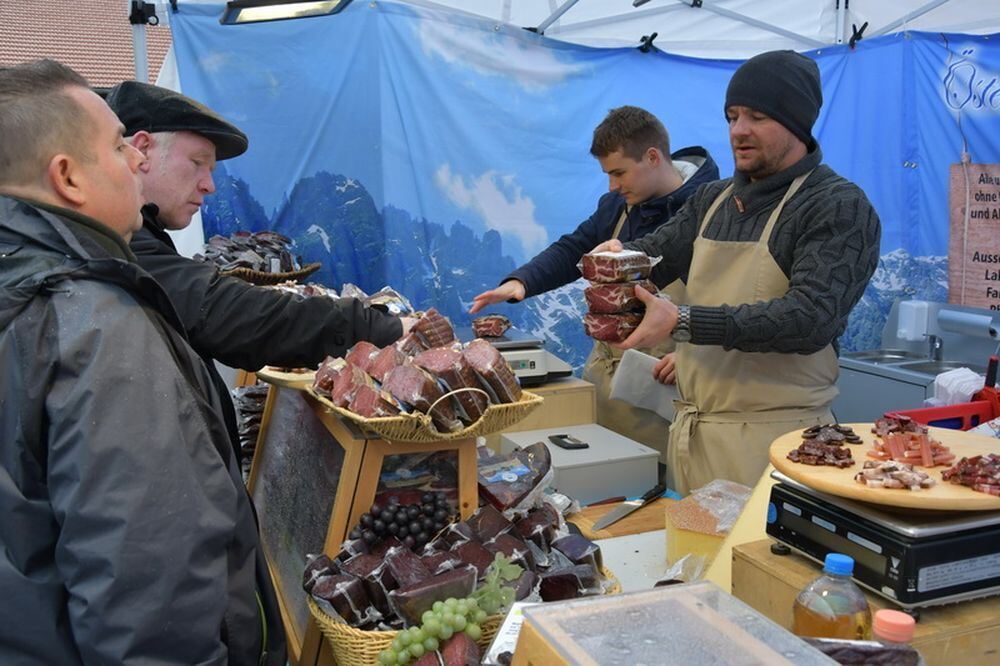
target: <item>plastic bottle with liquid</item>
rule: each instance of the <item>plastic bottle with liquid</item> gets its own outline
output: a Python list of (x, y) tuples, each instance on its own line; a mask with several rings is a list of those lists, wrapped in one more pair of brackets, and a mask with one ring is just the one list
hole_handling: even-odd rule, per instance
[(867, 640), (871, 637), (872, 615), (866, 599), (862, 591), (851, 579), (855, 561), (849, 556), (837, 553), (830, 553), (825, 557), (823, 574), (812, 582), (799, 594), (794, 603), (792, 629), (795, 635), (824, 638), (839, 638), (853, 640)]

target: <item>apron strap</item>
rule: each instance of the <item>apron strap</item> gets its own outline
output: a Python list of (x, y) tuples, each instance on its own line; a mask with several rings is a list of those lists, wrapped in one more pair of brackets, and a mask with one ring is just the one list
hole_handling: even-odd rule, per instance
[(733, 186), (731, 182), (716, 198), (712, 203), (704, 216), (698, 235), (701, 236), (712, 218), (718, 209), (731, 193), (733, 190)]
[(786, 203), (800, 188), (805, 181), (814, 170), (812, 170), (795, 178), (789, 186), (778, 205), (772, 212), (759, 239), (760, 243), (767, 245), (772, 231)]
[(610, 240), (617, 239), (623, 227), (628, 215), (630, 207), (626, 204), (623, 208), (612, 234)]

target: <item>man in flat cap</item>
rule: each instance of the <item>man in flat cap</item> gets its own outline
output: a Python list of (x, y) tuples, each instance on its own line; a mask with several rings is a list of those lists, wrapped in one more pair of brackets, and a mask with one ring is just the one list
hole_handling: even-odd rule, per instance
[[(702, 187), (665, 226), (623, 247), (663, 257), (650, 278), (660, 287), (687, 273), (687, 304), (679, 307), (637, 288), (647, 307), (643, 321), (621, 348), (650, 346), (670, 336), (678, 343), (676, 357), (677, 384), (682, 396), (670, 431), (669, 462), (679, 491), (687, 492), (719, 477), (754, 486), (767, 465), (769, 445), (776, 437), (799, 428), (834, 421), (830, 409), (838, 373), (836, 342), (877, 265), (880, 236), (879, 218), (861, 189), (822, 164), (822, 153), (811, 133), (823, 100), (816, 62), (790, 50), (755, 55), (737, 70), (729, 83), (724, 107), (735, 164), (734, 177)], [(611, 240), (597, 249), (617, 251), (624, 246)]]
[[(386, 315), (354, 299), (302, 298), (221, 275), (213, 265), (179, 256), (167, 230), (179, 230), (188, 226), (206, 198), (215, 191), (212, 175), (216, 162), (238, 156), (247, 151), (248, 139), (242, 131), (197, 101), (165, 88), (128, 80), (111, 89), (106, 101), (124, 123), (127, 140), (146, 157), (139, 174), (145, 201), (142, 228), (134, 235), (130, 246), (140, 265), (161, 283), (174, 302), (192, 345), (214, 370), (213, 358), (231, 367), (256, 370), (267, 364), (285, 367), (317, 366), (327, 355), (340, 356), (357, 341), (365, 339), (381, 347), (398, 340), (413, 320)], [(229, 400), (227, 418), (235, 444), (238, 440), (235, 413)], [(216, 372), (218, 385), (226, 386)]]

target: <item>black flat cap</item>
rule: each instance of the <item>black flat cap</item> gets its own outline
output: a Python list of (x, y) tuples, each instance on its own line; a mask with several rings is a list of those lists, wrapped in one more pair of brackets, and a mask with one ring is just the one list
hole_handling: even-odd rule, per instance
[(204, 105), (177, 92), (156, 86), (135, 81), (124, 81), (110, 90), (106, 101), (125, 126), (125, 136), (133, 136), (137, 131), (158, 132), (188, 131), (204, 136), (216, 145), (216, 159), (220, 161), (235, 157), (245, 152), (248, 147), (248, 139), (241, 130)]

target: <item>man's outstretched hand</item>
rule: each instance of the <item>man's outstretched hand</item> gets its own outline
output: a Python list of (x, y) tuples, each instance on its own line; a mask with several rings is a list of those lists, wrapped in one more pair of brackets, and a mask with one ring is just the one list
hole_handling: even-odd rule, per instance
[(525, 298), (525, 287), (523, 283), (518, 280), (509, 280), (496, 288), (482, 293), (474, 297), (473, 303), (469, 310), (470, 314), (475, 314), (488, 305), (504, 302), (511, 300), (520, 301)]

